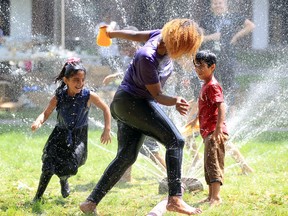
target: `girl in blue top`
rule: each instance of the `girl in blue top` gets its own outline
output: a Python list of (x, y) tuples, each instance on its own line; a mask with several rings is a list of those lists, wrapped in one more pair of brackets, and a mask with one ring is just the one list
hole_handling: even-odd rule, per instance
[(162, 30), (144, 31), (121, 30), (115, 31), (107, 31), (107, 35), (111, 38), (120, 38), (146, 43), (136, 53), (125, 74), (124, 78), (115, 95), (110, 107), (112, 115), (117, 121), (118, 129), (118, 151), (116, 157), (110, 164), (86, 201), (80, 205), (80, 209), (85, 213), (95, 212), (98, 204), (107, 193), (118, 181), (124, 173), (136, 160), (145, 136), (149, 136), (157, 140), (165, 146), (166, 150), (166, 160), (169, 194), (166, 208), (168, 210), (189, 215), (201, 213), (200, 209), (194, 208), (185, 203), (182, 199), (181, 182), (181, 175), (182, 153), (184, 145), (184, 140), (174, 124), (162, 110), (159, 105), (175, 106), (177, 111), (182, 115), (186, 115), (189, 106), (184, 98), (177, 96), (168, 96), (163, 93), (162, 88), (171, 73), (173, 68), (172, 59), (187, 55), (192, 57), (198, 49), (202, 41), (202, 33), (197, 25), (194, 21), (187, 19), (175, 19), (165, 24)]
[(56, 79), (55, 82), (61, 81), (61, 85), (57, 89), (55, 94), (50, 101), (46, 108), (33, 123), (31, 127), (32, 131), (34, 131), (40, 127), (49, 117), (55, 108), (57, 112), (57, 124), (49, 137), (44, 148), (42, 158), (42, 172), (37, 192), (35, 196), (34, 201), (40, 200), (51, 178), (55, 174), (60, 178), (61, 192), (62, 196), (65, 198), (69, 195), (70, 191), (67, 179), (72, 175), (76, 175), (78, 168), (86, 162), (87, 156), (87, 143), (88, 121), (88, 115), (91, 104), (92, 103), (103, 111), (105, 126), (101, 138), (101, 143), (106, 144), (111, 142), (110, 132), (111, 122), (111, 116), (109, 108), (96, 93), (84, 88), (86, 74), (86, 70), (78, 58), (70, 58), (65, 64), (62, 70)]

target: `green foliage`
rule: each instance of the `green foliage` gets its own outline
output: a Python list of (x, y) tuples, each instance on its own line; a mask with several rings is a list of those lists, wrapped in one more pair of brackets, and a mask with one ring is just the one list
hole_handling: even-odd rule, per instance
[[(79, 209), (79, 204), (85, 200), (116, 153), (117, 146), (115, 137), (110, 145), (101, 145), (99, 139), (101, 132), (90, 128), (89, 135), (89, 146), (88, 159), (85, 165), (79, 169), (78, 174), (69, 179), (71, 190), (70, 196), (65, 199), (61, 197), (59, 179), (54, 175), (46, 190), (42, 202), (31, 203), (36, 191), (41, 171), (41, 156), (43, 147), (52, 129), (44, 126), (36, 132), (32, 133), (23, 128), (15, 126), (0, 135), (1, 144), (0, 149), (0, 180), (2, 187), (0, 187), (0, 216), (61, 215), (83, 215)], [(227, 154), (226, 163), (225, 183), (221, 188), (221, 195), (224, 202), (222, 206), (211, 208), (207, 204), (199, 206), (203, 211), (202, 215), (217, 216), (224, 216), (228, 215), (239, 216), (245, 215), (250, 216), (255, 215), (268, 216), (273, 215), (282, 216), (287, 215), (288, 209), (287, 160), (288, 146), (286, 133), (275, 133), (271, 132), (247, 143), (239, 149), (256, 172), (243, 176), (239, 167), (231, 157)], [(129, 183), (118, 183), (105, 197), (98, 206), (98, 212), (103, 216), (142, 216), (148, 213), (165, 195), (158, 195), (158, 178), (150, 171), (156, 168), (141, 155), (137, 161), (132, 170), (133, 181)], [(184, 193), (184, 200), (193, 205), (207, 196), (207, 187), (204, 182), (203, 175), (199, 178), (204, 186), (204, 191), (192, 194)], [(189, 154), (185, 151), (185, 161), (189, 159)], [(169, 216), (177, 215), (174, 213), (165, 213)], [(201, 140), (197, 138), (197, 142), (201, 143)], [(202, 166), (199, 173), (203, 173)]]

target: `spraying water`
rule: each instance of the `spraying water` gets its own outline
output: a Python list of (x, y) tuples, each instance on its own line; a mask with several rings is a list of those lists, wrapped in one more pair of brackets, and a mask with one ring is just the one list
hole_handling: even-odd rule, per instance
[[(249, 85), (242, 94), (235, 112), (235, 115), (227, 120), (231, 141), (240, 147), (259, 135), (264, 132), (270, 130), (286, 130), (288, 119), (287, 103), (288, 99), (287, 78), (287, 65), (279, 63), (267, 69), (259, 70), (258, 79)], [(111, 6), (111, 1), (107, 1), (105, 4), (101, 5), (92, 1), (73, 1), (67, 2), (66, 13), (68, 18), (72, 16), (80, 27), (70, 26), (65, 26), (74, 39), (78, 37), (83, 43), (83, 47), (94, 47), (88, 51), (82, 51), (76, 46), (76, 52), (60, 49), (56, 46), (50, 45), (34, 48), (31, 51), (35, 62), (40, 59), (48, 62), (49, 66), (51, 61), (56, 62), (56, 66), (49, 68), (50, 73), (46, 75), (50, 78), (58, 71), (57, 66), (62, 65), (62, 60), (73, 55), (83, 55), (83, 61), (87, 61), (96, 65), (100, 65), (99, 57), (95, 51), (95, 25), (101, 18), (103, 8)], [(144, 29), (161, 28), (166, 21), (176, 17), (185, 17), (192, 18), (197, 17), (198, 12), (205, 9), (197, 8), (193, 14), (188, 10), (196, 5), (194, 0), (185, 1), (169, 1), (169, 5), (166, 1), (138, 1), (128, 4), (124, 1), (116, 0), (113, 5), (117, 21), (121, 27), (129, 25), (134, 25), (140, 29)], [(55, 88), (50, 79), (43, 85), (43, 79), (29, 76), (29, 73), (16, 73), (19, 68), (21, 69), (23, 65), (0, 63), (1, 68), (21, 81), (21, 87), (28, 86), (40, 86), (41, 91), (46, 93), (51, 96), (54, 92)], [(202, 178), (203, 174), (202, 160), (196, 166), (191, 166), (191, 161), (195, 160), (196, 156), (187, 151), (185, 154), (183, 162), (183, 175), (187, 177)], [(137, 162), (136, 166), (150, 173), (160, 181), (167, 175), (164, 171), (145, 157), (139, 156), (144, 158), (149, 167), (144, 163)], [(13, 57), (15, 61), (26, 60), (31, 57), (31, 53), (27, 52), (16, 53), (16, 48), (11, 45), (14, 42), (7, 40), (8, 49), (2, 52), (1, 56), (9, 55)], [(186, 121), (177, 114), (172, 113), (171, 117), (178, 127), (183, 126)], [(103, 124), (100, 121), (90, 118), (90, 123), (96, 127), (102, 128)], [(132, 10), (137, 11), (140, 18), (133, 22), (130, 15)], [(35, 64), (34, 69), (40, 68), (42, 72), (48, 67), (43, 63), (39, 65)], [(115, 59), (116, 70), (122, 70)], [(23, 123), (31, 124), (32, 119), (26, 119)], [(105, 148), (90, 141), (91, 143), (105, 151)], [(28, 105), (34, 105), (32, 100), (24, 102)], [(163, 16), (159, 19), (157, 14), (161, 12)], [(106, 90), (98, 86), (97, 91)], [(198, 146), (198, 152), (201, 147), (201, 141)], [(18, 88), (18, 93), (23, 89)], [(115, 154), (115, 152), (106, 152), (108, 153)], [(86, 38), (82, 38), (84, 33)], [(164, 148), (161, 153), (164, 154)], [(176, 79), (173, 83), (177, 83)]]
[(239, 143), (239, 145), (246, 144), (249, 140), (266, 131), (273, 130), (283, 130), (280, 128), (287, 128), (288, 113), (287, 108), (287, 95), (288, 91), (287, 84), (287, 80), (288, 76), (285, 72), (286, 64), (280, 64), (270, 68), (259, 71), (259, 78), (251, 84), (244, 94), (241, 102), (238, 107), (235, 115), (228, 120), (229, 130), (231, 134), (231, 140)]

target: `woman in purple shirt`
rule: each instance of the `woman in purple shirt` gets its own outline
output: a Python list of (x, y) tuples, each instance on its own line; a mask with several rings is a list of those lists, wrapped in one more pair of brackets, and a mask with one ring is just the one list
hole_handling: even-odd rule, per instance
[(169, 192), (167, 210), (189, 215), (202, 213), (200, 209), (191, 207), (182, 200), (181, 181), (181, 169), (184, 140), (177, 128), (160, 107), (159, 104), (170, 106), (175, 106), (177, 111), (182, 115), (186, 114), (189, 106), (184, 98), (177, 96), (168, 96), (163, 93), (162, 88), (166, 81), (172, 73), (173, 67), (172, 60), (184, 55), (193, 56), (196, 52), (201, 44), (202, 40), (202, 33), (198, 26), (194, 21), (187, 19), (175, 19), (165, 24), (162, 30), (142, 31), (121, 30), (113, 31), (107, 31), (107, 35), (111, 38), (119, 38), (141, 42), (146, 44), (137, 51), (125, 74), (124, 78), (117, 91), (111, 104), (111, 112), (118, 125), (118, 151), (116, 157), (107, 168), (99, 181), (85, 202), (80, 205), (80, 209), (86, 213), (95, 212), (98, 204), (107, 193), (118, 181), (124, 173), (136, 160), (145, 136), (150, 136), (157, 140), (165, 146), (166, 150), (166, 160)]

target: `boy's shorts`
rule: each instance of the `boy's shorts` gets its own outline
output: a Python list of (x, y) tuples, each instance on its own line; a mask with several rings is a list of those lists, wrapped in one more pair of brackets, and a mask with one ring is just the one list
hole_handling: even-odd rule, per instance
[[(224, 172), (224, 168), (225, 148), (225, 143), (219, 143), (211, 139), (211, 134), (204, 139), (205, 148), (204, 149), (204, 170), (206, 183), (209, 185), (212, 183), (216, 182), (220, 182), (221, 186), (223, 184)], [(227, 138), (226, 141), (228, 139), (228, 135), (227, 134)]]

